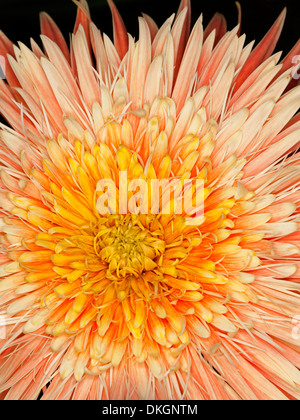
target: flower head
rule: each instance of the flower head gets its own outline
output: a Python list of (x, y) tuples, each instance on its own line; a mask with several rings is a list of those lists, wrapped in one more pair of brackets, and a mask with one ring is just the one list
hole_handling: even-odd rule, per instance
[(114, 22), (114, 43), (92, 23), (86, 1), (81, 0), (69, 49), (57, 26), (47, 14), (41, 14), (43, 51), (33, 40), (31, 49), (22, 44), (14, 45), (0, 32), (0, 53), (6, 56), (6, 81), (0, 80), (0, 110), (8, 125), (0, 124), (0, 244), (0, 313), (6, 323), (6, 337), (0, 337), (0, 397), (8, 399), (35, 399), (43, 392), (42, 398), (75, 399), (146, 399), (298, 399), (300, 394), (299, 339), (293, 332), (299, 309), (299, 200), (299, 117), (300, 91), (293, 81), (291, 58), (299, 52), (299, 43), (282, 62), (279, 53), (272, 55), (285, 18), (285, 9), (261, 43), (253, 50), (253, 43), (246, 45), (239, 25), (227, 33), (225, 19), (218, 13), (204, 31), (201, 16), (190, 32), (191, 10), (189, 0), (182, 0), (177, 16), (171, 16), (160, 29), (148, 15), (139, 18), (139, 39), (135, 40), (129, 35), (113, 2), (109, 0)]

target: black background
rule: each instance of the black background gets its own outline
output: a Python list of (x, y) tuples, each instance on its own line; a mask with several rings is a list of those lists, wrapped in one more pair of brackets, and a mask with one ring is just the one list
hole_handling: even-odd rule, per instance
[[(0, 0), (0, 27), (14, 42), (21, 40), (28, 45), (31, 36), (37, 41), (39, 37), (39, 20), (38, 15), (40, 11), (47, 11), (55, 20), (66, 37), (72, 31), (76, 13), (76, 7), (71, 0)], [(243, 14), (242, 32), (247, 33), (247, 43), (254, 39), (258, 41), (263, 37), (283, 8), (287, 5), (288, 13), (282, 36), (278, 44), (277, 51), (282, 50), (286, 53), (293, 47), (299, 36), (299, 21), (300, 17), (299, 8), (300, 0), (240, 0)], [(180, 0), (114, 0), (120, 11), (129, 32), (137, 37), (138, 31), (137, 16), (144, 12), (150, 14), (160, 26), (173, 12), (177, 11)], [(227, 19), (229, 29), (233, 28), (237, 21), (237, 11), (234, 0), (192, 0), (193, 23), (203, 11), (204, 23), (206, 25), (216, 11), (223, 13)], [(101, 30), (109, 35), (112, 35), (110, 11), (105, 0), (88, 0), (93, 20)]]

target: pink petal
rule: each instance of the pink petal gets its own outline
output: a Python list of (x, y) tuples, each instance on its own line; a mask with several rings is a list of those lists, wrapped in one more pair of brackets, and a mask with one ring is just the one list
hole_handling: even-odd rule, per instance
[(40, 19), (41, 33), (49, 38), (57, 44), (61, 50), (68, 61), (70, 61), (70, 54), (69, 49), (63, 35), (58, 27), (51, 17), (47, 14), (47, 13), (43, 12), (40, 15)]
[(108, 0), (109, 7), (110, 7), (113, 19), (113, 23), (114, 43), (116, 48), (119, 55), (122, 60), (128, 50), (128, 37), (126, 28), (122, 18), (118, 11), (118, 10), (113, 1), (114, 0)]
[(225, 18), (222, 14), (218, 13), (216, 13), (211, 20), (207, 26), (204, 32), (204, 41), (207, 39), (211, 32), (216, 31), (215, 40), (215, 45), (217, 45), (219, 41), (223, 38), (227, 31), (227, 23)]
[(257, 46), (250, 55), (247, 61), (237, 79), (234, 91), (235, 93), (243, 83), (254, 70), (256, 68), (265, 60), (271, 55), (274, 50), (280, 36), (284, 23), (286, 15), (286, 7), (282, 12), (269, 31), (263, 39)]

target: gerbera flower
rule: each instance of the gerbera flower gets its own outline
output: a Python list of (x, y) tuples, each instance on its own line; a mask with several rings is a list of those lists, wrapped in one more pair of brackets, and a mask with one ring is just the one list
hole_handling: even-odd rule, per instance
[[(300, 140), (299, 113), (300, 89), (292, 78), (292, 58), (300, 53), (299, 43), (282, 62), (279, 53), (272, 55), (285, 19), (285, 9), (261, 43), (253, 49), (253, 43), (247, 44), (238, 26), (227, 32), (225, 19), (218, 13), (204, 31), (201, 16), (190, 32), (191, 13), (190, 0), (182, 0), (177, 16), (172, 15), (160, 29), (148, 15), (139, 18), (139, 39), (135, 40), (129, 35), (113, 2), (109, 0), (114, 26), (114, 42), (100, 32), (92, 21), (85, 0), (81, 0), (69, 49), (59, 29), (47, 14), (41, 13), (42, 49), (33, 40), (30, 49), (22, 43), (14, 46), (4, 34), (0, 33), (0, 54), (7, 56), (5, 81), (0, 79), (0, 107), (8, 125), (1, 124), (0, 138), (1, 238), (0, 294), (1, 318), (6, 330), (0, 341), (0, 398), (5, 399), (37, 399), (42, 392), (42, 399), (294, 399), (300, 397), (299, 338), (294, 326), (299, 314), (300, 263), (299, 250), (300, 155), (297, 151)], [(155, 199), (151, 181), (168, 181), (177, 188), (168, 196), (163, 185)], [(118, 188), (111, 194), (100, 186), (103, 180), (110, 180)], [(149, 187), (147, 191), (127, 189), (131, 182)], [(177, 209), (188, 190), (191, 197), (181, 212)], [(121, 194), (120, 175), (127, 174), (126, 191)], [(99, 210), (99, 202), (108, 210), (102, 214)], [(195, 204), (198, 191), (203, 199)], [(197, 180), (203, 188), (194, 187)], [(140, 211), (146, 201), (146, 211)]]

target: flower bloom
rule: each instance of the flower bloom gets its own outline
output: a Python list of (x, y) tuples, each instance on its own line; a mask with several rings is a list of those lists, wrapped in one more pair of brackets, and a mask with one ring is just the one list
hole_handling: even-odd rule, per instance
[[(43, 399), (296, 399), (300, 397), (299, 340), (300, 237), (299, 228), (300, 123), (299, 119), (300, 89), (292, 78), (293, 70), (292, 58), (300, 53), (299, 42), (282, 62), (279, 53), (272, 55), (285, 19), (285, 9), (259, 45), (247, 44), (238, 26), (227, 32), (225, 19), (217, 13), (204, 31), (201, 17), (190, 31), (191, 13), (190, 0), (182, 0), (177, 16), (173, 15), (159, 28), (148, 15), (139, 18), (139, 40), (135, 40), (129, 35), (113, 2), (109, 0), (114, 22), (114, 42), (102, 34), (91, 20), (85, 0), (80, 0), (70, 50), (59, 29), (47, 14), (41, 13), (42, 49), (32, 40), (30, 49), (22, 43), (14, 45), (0, 32), (0, 54), (6, 57), (6, 80), (0, 80), (0, 110), (8, 125), (1, 124), (0, 137), (0, 315), (6, 330), (0, 337), (0, 398), (5, 399), (36, 399), (42, 394)], [(127, 174), (126, 187), (132, 181), (150, 188), (120, 193), (120, 173)], [(155, 199), (151, 181), (166, 181), (176, 186), (170, 195), (162, 185)], [(102, 180), (110, 180), (117, 188), (111, 196), (98, 186)], [(191, 193), (181, 211), (183, 189)], [(108, 207), (105, 215), (98, 212), (99, 200)], [(115, 199), (116, 212), (109, 205)], [(201, 181), (199, 190), (192, 181)], [(138, 211), (145, 202), (146, 212)], [(201, 201), (194, 205), (199, 191)]]

